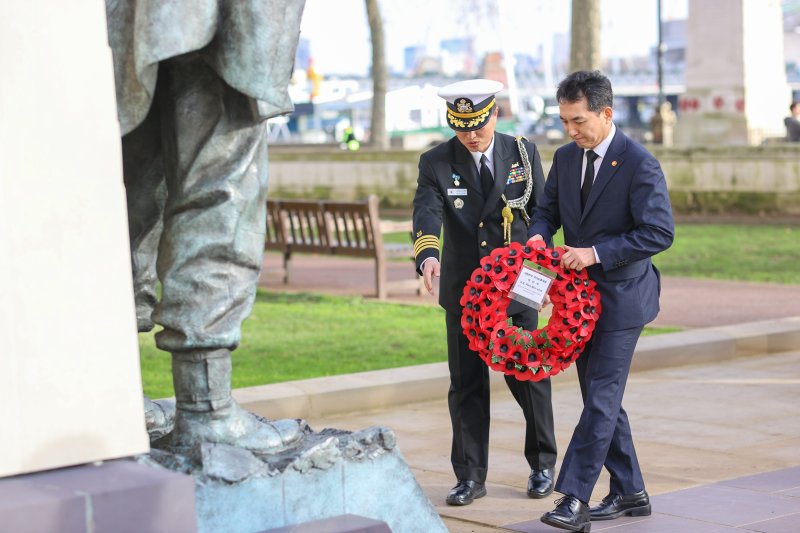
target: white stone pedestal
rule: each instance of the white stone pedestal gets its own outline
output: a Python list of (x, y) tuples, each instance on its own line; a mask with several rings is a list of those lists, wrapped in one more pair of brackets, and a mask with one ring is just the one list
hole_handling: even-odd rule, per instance
[(0, 477), (146, 453), (150, 449), (144, 421), (121, 157), (120, 132), (117, 119), (111, 50), (108, 46), (104, 1), (64, 2), (57, 0), (5, 0), (0, 21), (0, 256), (0, 419), (3, 427), (0, 442)]
[(759, 145), (766, 139), (785, 135), (783, 119), (787, 114), (792, 92), (787, 85), (784, 65), (782, 13), (780, 0), (689, 0), (685, 78), (686, 91), (679, 100), (679, 118), (675, 130), (675, 145)]

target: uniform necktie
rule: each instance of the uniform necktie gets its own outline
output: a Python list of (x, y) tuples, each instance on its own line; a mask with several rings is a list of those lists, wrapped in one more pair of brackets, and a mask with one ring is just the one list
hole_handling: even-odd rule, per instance
[(587, 163), (584, 175), (583, 183), (581, 189), (581, 209), (583, 211), (591, 191), (594, 179), (594, 161), (600, 156), (591, 150), (587, 150), (586, 155)]
[(481, 155), (480, 162), (480, 178), (484, 197), (488, 197), (494, 185), (494, 180), (490, 170), (489, 169), (487, 163), (488, 160), (485, 155)]

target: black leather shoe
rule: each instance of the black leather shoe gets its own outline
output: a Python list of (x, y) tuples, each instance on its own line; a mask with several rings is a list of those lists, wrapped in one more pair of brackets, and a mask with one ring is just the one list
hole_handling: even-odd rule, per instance
[(564, 496), (556, 501), (556, 508), (552, 511), (547, 512), (541, 517), (541, 521), (551, 526), (562, 529), (584, 533), (589, 533), (591, 529), (591, 525), (588, 505), (574, 497), (570, 496)]
[(461, 506), (471, 504), (475, 499), (483, 497), (487, 494), (484, 484), (469, 480), (459, 480), (456, 486), (452, 488), (446, 499), (447, 505), (456, 505)]
[(530, 474), (527, 487), (527, 495), (531, 498), (544, 498), (550, 495), (554, 489), (554, 480), (553, 482), (554, 470), (551, 468), (539, 470), (533, 469)]
[(600, 504), (590, 509), (590, 516), (591, 520), (609, 520), (624, 516), (649, 516), (651, 513), (651, 506), (649, 501), (649, 497), (646, 491), (642, 491), (628, 495), (619, 495), (611, 494), (606, 496)]

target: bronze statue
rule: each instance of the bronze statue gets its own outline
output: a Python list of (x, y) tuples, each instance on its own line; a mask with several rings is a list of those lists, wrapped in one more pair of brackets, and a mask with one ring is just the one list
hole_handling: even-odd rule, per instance
[[(303, 424), (295, 420), (268, 421), (242, 409), (231, 396), (231, 353), (240, 342), (242, 321), (251, 311), (263, 255), (266, 212), (267, 168), (266, 119), (294, 109), (286, 90), (294, 61), (304, 0), (173, 0), (167, 3), (142, 0), (106, 0), (109, 41), (113, 55), (122, 144), (138, 331), (150, 331), (156, 323), (164, 328), (155, 335), (158, 348), (171, 352), (175, 403), (146, 401), (147, 422), (152, 436), (157, 437), (174, 422), (174, 429), (155, 445), (181, 449), (202, 442), (230, 444), (258, 452), (277, 452), (292, 446), (303, 437)], [(155, 289), (161, 283), (160, 299)]]

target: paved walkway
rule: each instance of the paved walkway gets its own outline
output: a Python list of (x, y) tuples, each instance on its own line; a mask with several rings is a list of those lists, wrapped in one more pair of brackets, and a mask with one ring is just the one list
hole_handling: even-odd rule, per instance
[[(742, 358), (724, 363), (632, 373), (626, 390), (625, 405), (631, 420), (638, 455), (655, 514), (642, 520), (629, 518), (593, 524), (592, 530), (626, 533), (720, 533), (748, 531), (771, 533), (797, 533), (800, 529), (800, 351), (766, 357)], [(307, 419), (316, 431), (329, 427), (354, 431), (376, 425), (388, 426), (396, 433), (398, 444), (414, 475), (452, 533), (514, 531), (528, 533), (556, 532), (538, 520), (542, 513), (553, 508), (557, 494), (543, 500), (528, 499), (525, 493), (528, 470), (522, 452), (524, 429), (520, 410), (506, 389), (493, 392), (490, 464), (487, 482), (488, 495), (465, 508), (445, 505), (444, 498), (454, 481), (449, 461), (450, 425), (444, 390), (440, 401), (401, 405), (391, 409)], [(580, 412), (580, 397), (575, 380), (554, 378), (553, 397), (559, 465)], [(595, 503), (607, 492), (608, 478), (604, 472), (591, 498)]]
[[(594, 523), (591, 530), (627, 533), (721, 533), (743, 531), (770, 533), (800, 532), (800, 350), (766, 355), (756, 355), (714, 363), (634, 372), (629, 379), (625, 400), (654, 512), (651, 517)], [(505, 388), (493, 392), (491, 442), (488, 496), (466, 507), (448, 507), (443, 500), (454, 481), (449, 461), (450, 426), (444, 389), (440, 400), (398, 405), (393, 408), (307, 418), (314, 430), (330, 427), (354, 431), (375, 425), (389, 426), (397, 434), (399, 447), (417, 479), (452, 533), (514, 531), (525, 533), (558, 531), (539, 522), (540, 515), (551, 508), (558, 494), (543, 500), (531, 500), (524, 495), (528, 471), (521, 450), (524, 434), (520, 410)], [(743, 323), (800, 315), (800, 287), (666, 278), (662, 287), (662, 311), (655, 325), (695, 328)], [(265, 289), (373, 295), (371, 262), (314, 256), (297, 256), (292, 267), (289, 286), (284, 286), (268, 272), (280, 259), (267, 255), (262, 283)], [(553, 396), (560, 461), (580, 412), (580, 395), (573, 375), (556, 376)], [(390, 296), (391, 301), (436, 305), (432, 297), (409, 294)], [(392, 263), (388, 279), (404, 279), (412, 274), (410, 264)], [(608, 479), (604, 472), (591, 499), (597, 502), (606, 494)]]

